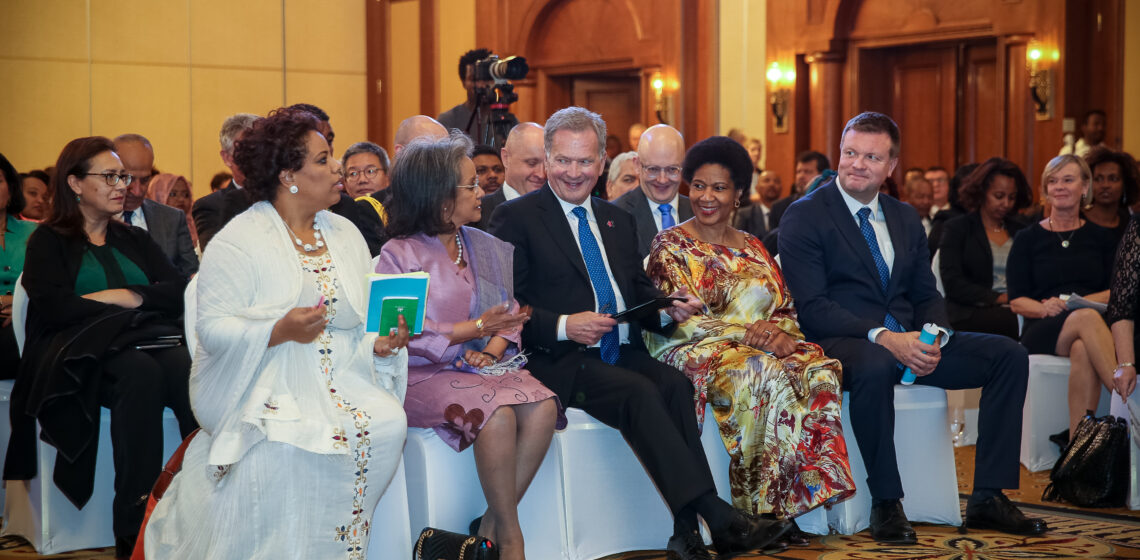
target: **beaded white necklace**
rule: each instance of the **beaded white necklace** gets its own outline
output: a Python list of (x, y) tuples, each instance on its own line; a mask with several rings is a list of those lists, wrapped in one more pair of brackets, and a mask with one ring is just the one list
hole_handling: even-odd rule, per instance
[(283, 218), (282, 220), (297, 246), (301, 248), (306, 252), (313, 252), (319, 250), (325, 246), (319, 229), (319, 225), (314, 217), (313, 225), (315, 244), (304, 243), (300, 237), (296, 235)]
[(463, 246), (459, 232), (457, 232), (455, 237), (457, 246), (457, 256), (453, 263), (458, 266), (462, 261), (463, 253)]

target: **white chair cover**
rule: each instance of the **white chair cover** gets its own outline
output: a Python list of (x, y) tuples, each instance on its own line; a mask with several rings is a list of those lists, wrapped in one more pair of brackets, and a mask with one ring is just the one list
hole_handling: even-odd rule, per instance
[[(110, 412), (102, 408), (99, 433), (99, 452), (97, 456), (93, 495), (83, 509), (79, 510), (59, 491), (51, 480), (56, 454), (55, 448), (37, 439), (37, 476), (30, 481), (7, 481), (4, 512), (4, 525), (0, 535), (18, 535), (28, 540), (39, 554), (45, 555), (90, 548), (113, 546), (115, 542), (112, 525), (112, 503), (114, 495), (114, 470), (110, 437)], [(181, 443), (177, 420), (170, 410), (166, 409), (163, 417), (164, 457), (170, 457)]]
[[(894, 401), (895, 415), (895, 431), (894, 436), (898, 466), (904, 491), (903, 506), (909, 520), (958, 526), (962, 524), (958, 493), (956, 469), (949, 429), (945, 391), (938, 388), (920, 385), (896, 385)], [(857, 490), (852, 498), (833, 507), (827, 514), (831, 529), (843, 534), (853, 534), (870, 526), (871, 498), (866, 485), (867, 471), (860, 454), (858, 443), (850, 428), (849, 393), (843, 392), (842, 418), (852, 474)]]
[[(10, 399), (14, 381), (12, 380), (2, 380), (0, 383), (0, 469), (6, 458), (6, 453), (11, 434), (10, 411)], [(4, 503), (5, 495), (4, 484), (0, 480), (0, 503)]]
[(643, 467), (619, 432), (605, 425), (578, 408), (567, 409), (569, 424), (566, 430), (556, 434), (554, 444), (561, 462), (562, 478), (562, 492), (565, 502), (566, 531), (568, 540), (564, 557), (570, 560), (591, 559), (626, 551), (663, 549), (672, 533), (673, 521), (670, 511)]
[[(1029, 359), (1029, 375), (1027, 391), (1024, 403), (1020, 458), (1020, 463), (1033, 472), (1051, 469), (1060, 455), (1059, 447), (1047, 439), (1050, 435), (1066, 430), (1069, 422), (1067, 398), (1070, 364), (1069, 358), (1045, 354), (1030, 354)], [(1109, 412), (1109, 394), (1103, 387), (1096, 414), (1099, 418)]]
[(1129, 426), (1129, 457), (1130, 477), (1129, 492), (1126, 504), (1129, 509), (1140, 510), (1140, 391), (1134, 390), (1125, 403), (1114, 390), (1111, 397), (1112, 401), (1110, 408), (1113, 415), (1126, 419)]
[[(443, 442), (432, 429), (410, 428), (404, 452), (410, 531), (409, 542), (412, 546), (423, 528), (430, 527), (466, 534), (471, 521), (485, 512), (486, 504), (475, 465), (473, 447), (457, 453)], [(519, 517), (526, 544), (526, 556), (533, 558), (561, 558), (564, 541), (558, 459), (553, 444), (519, 506)], [(404, 556), (385, 554), (376, 558), (400, 558)], [(375, 533), (371, 543), (377, 543)], [(381, 503), (389, 497), (386, 493)]]
[(408, 505), (408, 496), (405, 469), (402, 460), (387, 488), (379, 501), (371, 521), (371, 530), (367, 555), (368, 560), (403, 559), (412, 557), (413, 549), (408, 537), (411, 533)]

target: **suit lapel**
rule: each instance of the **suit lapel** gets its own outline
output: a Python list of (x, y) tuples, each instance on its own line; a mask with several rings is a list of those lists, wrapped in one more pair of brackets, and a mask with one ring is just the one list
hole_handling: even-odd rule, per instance
[(681, 195), (678, 199), (678, 212), (680, 219), (679, 223), (690, 219), (694, 216), (689, 198), (687, 196)]
[[(646, 240), (647, 244), (651, 244), (657, 232), (653, 215), (653, 211), (646, 196), (639, 188), (634, 208), (635, 223), (639, 231), (641, 238)], [(598, 207), (594, 206), (595, 215), (597, 216)]]
[(820, 194), (827, 194), (825, 200), (833, 222), (839, 230), (841, 236), (848, 244), (854, 255), (856, 255), (874, 279), (879, 279), (879, 274), (874, 262), (873, 257), (861, 232), (855, 222), (855, 218), (851, 215), (838, 190), (840, 187), (833, 181), (830, 185), (830, 189)]
[(626, 280), (621, 274), (625, 269), (619, 261), (615, 260), (615, 255), (620, 254), (619, 248), (623, 240), (615, 228), (616, 222), (609, 212), (609, 208), (597, 203), (591, 197), (590, 201), (601, 237), (601, 242), (605, 250), (607, 260), (615, 281), (628, 305), (629, 300), (625, 290)]
[(574, 238), (577, 234), (571, 231), (567, 217), (562, 213), (562, 208), (553, 192), (549, 186), (544, 186), (538, 206), (542, 213), (541, 220), (554, 242), (565, 254), (567, 259), (584, 278), (589, 282), (589, 277), (583, 257)]
[(888, 286), (888, 293), (893, 293), (898, 285), (901, 274), (896, 274), (905, 263), (901, 263), (901, 256), (909, 254), (908, 241), (903, 224), (904, 219), (899, 204), (885, 204), (882, 196), (879, 196), (879, 202), (884, 214), (886, 221), (891, 243), (894, 250), (894, 260), (891, 277)]

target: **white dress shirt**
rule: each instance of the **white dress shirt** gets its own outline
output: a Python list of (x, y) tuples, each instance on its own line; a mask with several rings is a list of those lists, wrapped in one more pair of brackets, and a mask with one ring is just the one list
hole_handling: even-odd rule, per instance
[[(608, 259), (605, 246), (600, 235), (600, 230), (589, 199), (581, 207), (585, 209), (588, 226), (599, 248), (605, 270), (615, 297), (617, 309), (605, 312), (612, 314), (624, 311), (626, 307), (623, 296), (614, 278)], [(578, 206), (571, 204), (555, 196), (561, 206), (570, 228), (572, 236), (579, 249), (580, 254), (582, 249), (578, 234), (578, 218), (571, 211)], [(560, 315), (557, 330), (557, 341), (569, 340), (566, 331), (566, 324), (568, 315)], [(619, 342), (626, 345), (629, 341), (629, 324), (624, 322), (618, 324)], [(597, 306), (598, 296), (593, 284), (589, 282), (590, 286), (595, 298), (595, 312), (603, 313)], [(589, 347), (600, 347), (600, 341)]]
[(136, 226), (149, 231), (143, 210), (143, 206), (141, 203), (140, 206), (133, 211), (129, 223), (122, 219), (125, 215), (125, 211), (119, 215), (119, 219), (130, 225)]
[(503, 191), (506, 202), (512, 200), (521, 196), (519, 192), (504, 182), (501, 188), (502, 192)]

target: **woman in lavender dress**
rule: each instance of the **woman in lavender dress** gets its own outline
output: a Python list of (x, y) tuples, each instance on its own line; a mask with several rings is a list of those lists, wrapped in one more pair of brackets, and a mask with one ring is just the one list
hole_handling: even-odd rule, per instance
[(513, 246), (481, 231), (463, 225), (481, 219), (480, 192), (467, 138), (457, 136), (437, 141), (416, 141), (403, 148), (391, 174), (390, 239), (378, 255), (377, 273), (427, 272), (431, 275), (423, 332), (409, 343), (409, 378), (405, 406), (409, 426), (433, 428), (446, 443), (459, 452), (473, 444), (476, 464), (489, 509), (478, 524), (478, 534), (494, 540), (504, 560), (523, 559), (523, 539), (517, 515), (517, 505), (541, 463), (557, 425), (565, 426), (565, 418), (554, 394), (521, 368), (520, 327), (529, 318), (513, 298)]

